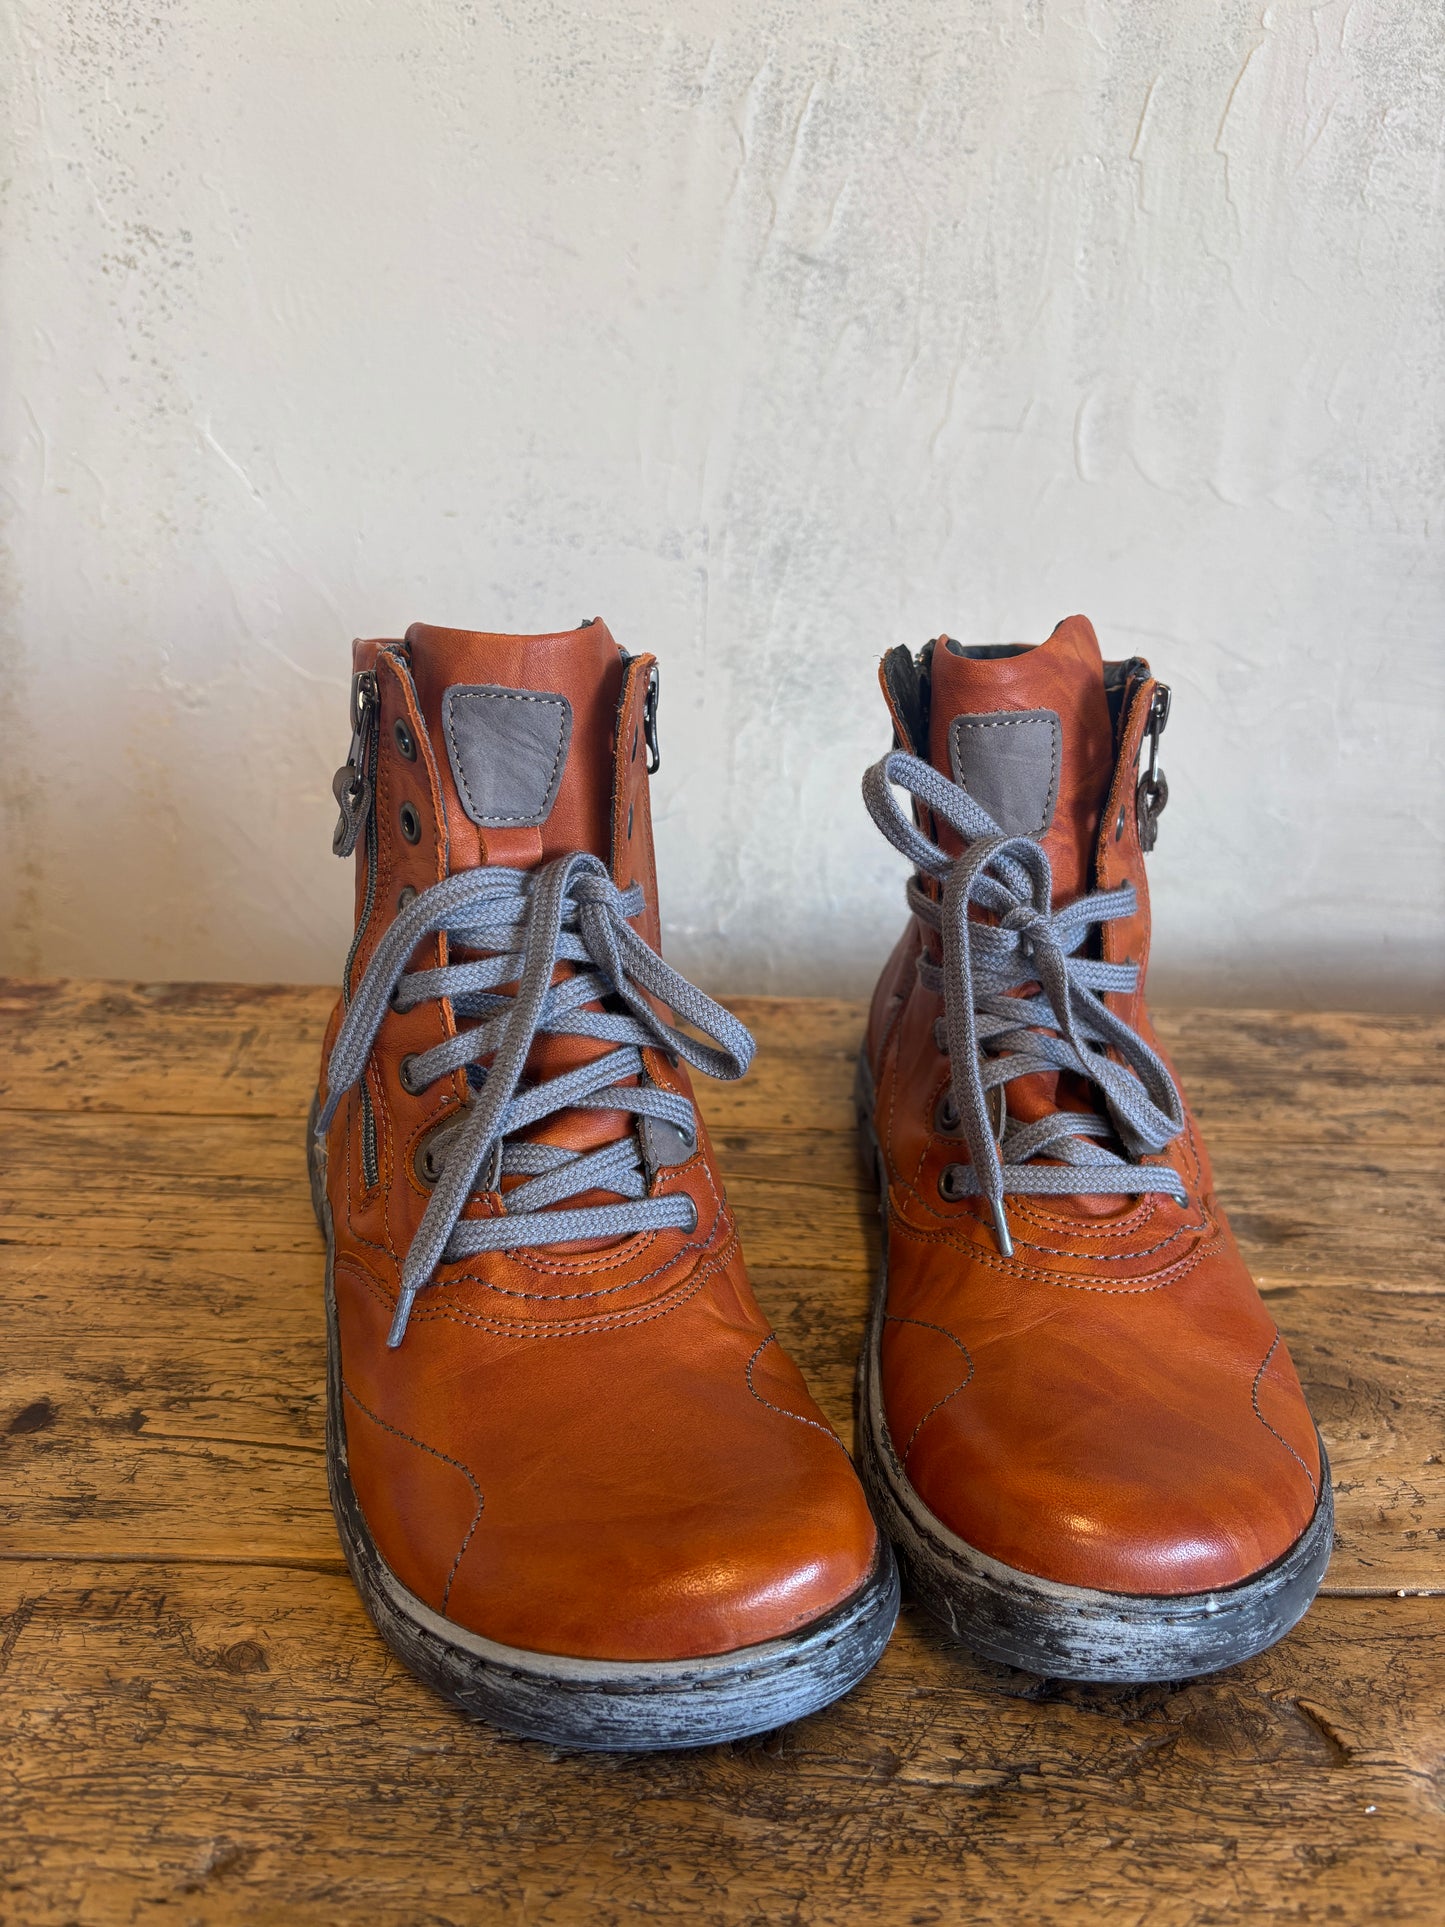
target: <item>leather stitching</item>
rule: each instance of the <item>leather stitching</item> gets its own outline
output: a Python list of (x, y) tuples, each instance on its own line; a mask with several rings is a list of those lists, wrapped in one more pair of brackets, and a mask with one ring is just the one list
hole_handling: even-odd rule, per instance
[[(1178, 1226), (1164, 1238), (1151, 1245), (1112, 1253), (1081, 1252), (1040, 1243), (1015, 1233), (1013, 1242), (1017, 1248), (1068, 1258), (1086, 1258), (1095, 1263), (1124, 1263), (1151, 1256), (1186, 1236), (1196, 1233), (1213, 1234), (1218, 1228), (1206, 1211), (1200, 1222)], [(1114, 1238), (1141, 1227), (1134, 1221), (1156, 1214), (1158, 1204), (1150, 1197), (1147, 1206), (1106, 1224), (1091, 1225), (1082, 1221), (1076, 1234), (1072, 1231), (1072, 1221), (1040, 1212), (1031, 1213), (1024, 1207), (1010, 1212), (1011, 1221), (1020, 1216), (1033, 1216), (1053, 1225), (1070, 1224), (1072, 1234), (1081, 1239)], [(929, 1204), (916, 1184), (910, 1184), (900, 1176), (898, 1180), (909, 1192), (919, 1208), (942, 1223), (946, 1223), (945, 1215)], [(967, 1201), (963, 1201), (959, 1214), (982, 1226), (988, 1223)], [(1017, 1206), (1023, 1194), (1011, 1194), (1011, 1202)]]
[[(474, 1283), (497, 1295), (549, 1303), (563, 1303), (615, 1295), (651, 1281), (685, 1259), (691, 1251), (703, 1253), (726, 1219), (720, 1207), (708, 1228), (706, 1236), (700, 1239), (690, 1238), (679, 1250), (649, 1271), (617, 1283), (600, 1286), (593, 1290), (568, 1293), (529, 1291), (503, 1286), (470, 1271), (459, 1274), (453, 1278), (437, 1281), (442, 1290), (461, 1283)], [(655, 1232), (645, 1232), (628, 1241), (634, 1247), (610, 1264), (619, 1264), (637, 1256), (639, 1251), (656, 1242), (659, 1234)], [(558, 1276), (577, 1275), (553, 1270), (549, 1275)], [(718, 1202), (715, 1189), (713, 1201)], [(542, 1271), (544, 1267), (530, 1267)]]
[(442, 1596), (442, 1613), (446, 1615), (449, 1596), (456, 1573), (479, 1522), (484, 1508), (484, 1496), (474, 1475), (465, 1464), (410, 1434), (403, 1431), (381, 1418), (364, 1404), (342, 1375), (342, 1384), (345, 1394), (369, 1420), (383, 1430), (462, 1472), (476, 1495), (477, 1505), (470, 1525), (449, 1571)]
[[(556, 1302), (609, 1295), (646, 1282), (685, 1258), (692, 1251), (703, 1252), (725, 1218), (724, 1206), (707, 1160), (700, 1158), (699, 1165), (715, 1209), (705, 1236), (698, 1238), (694, 1232), (673, 1256), (640, 1277), (615, 1285), (602, 1286), (595, 1291), (566, 1294), (527, 1291), (501, 1286), (473, 1270), (463, 1271), (442, 1282), (447, 1286), (470, 1281), (500, 1295)], [(615, 1253), (608, 1251), (550, 1263), (537, 1259), (524, 1259), (519, 1252), (508, 1254), (519, 1266), (543, 1276), (589, 1276), (602, 1269), (611, 1269), (631, 1261), (657, 1241), (657, 1231), (633, 1234)]]
[[(1129, 1262), (1154, 1255), (1187, 1235), (1198, 1233), (1213, 1235), (1217, 1227), (1207, 1215), (1200, 1222), (1182, 1225), (1153, 1245), (1112, 1253), (1082, 1252), (1040, 1244), (1018, 1235), (1013, 1236), (1015, 1247), (1050, 1255), (1072, 1258), (1087, 1258), (1090, 1262), (1111, 1264)], [(1081, 1230), (1080, 1237), (1109, 1237), (1111, 1228), (1102, 1226), (1095, 1230)], [(981, 1226), (987, 1222), (969, 1207), (965, 1213)], [(1111, 1229), (1117, 1233), (1123, 1226), (1116, 1220)]]
[[(1112, 1254), (1073, 1250), (1045, 1245), (1019, 1235), (1014, 1240), (1016, 1248), (1069, 1258), (1082, 1258), (1094, 1263), (1123, 1263), (1151, 1256), (1187, 1235), (1195, 1233), (1217, 1234), (1218, 1225), (1206, 1211), (1200, 1223), (1183, 1225), (1155, 1244)], [(911, 1196), (919, 1209), (940, 1223), (940, 1231), (931, 1233), (908, 1226), (890, 1200), (890, 1215), (915, 1236), (935, 1240), (949, 1236), (945, 1214), (929, 1204), (916, 1184), (909, 1182), (895, 1167), (889, 1175)], [(1154, 1215), (1156, 1207), (1151, 1203), (1148, 1207), (1096, 1227), (1082, 1225), (1075, 1235), (1081, 1239), (1115, 1237), (1139, 1228), (1137, 1220)], [(957, 1214), (981, 1226), (987, 1222), (965, 1201)], [(1067, 1224), (1071, 1221), (1039, 1212), (1030, 1214), (1025, 1207), (1022, 1214), (1042, 1218), (1045, 1223)]]
[(934, 1331), (950, 1339), (961, 1352), (968, 1363), (968, 1370), (963, 1380), (950, 1391), (938, 1399), (917, 1422), (902, 1453), (901, 1463), (905, 1464), (924, 1425), (941, 1407), (967, 1388), (975, 1374), (975, 1362), (969, 1349), (953, 1332), (939, 1325), (886, 1312), (885, 1321), (911, 1325)]
[(919, 1244), (953, 1244), (972, 1261), (1023, 1279), (1061, 1288), (1086, 1291), (1104, 1295), (1135, 1296), (1165, 1288), (1180, 1281), (1220, 1244), (1217, 1236), (1204, 1241), (1190, 1254), (1169, 1267), (1151, 1284), (1106, 1286), (1085, 1284), (1037, 1267), (1021, 1266), (969, 1241), (961, 1241), (948, 1232), (928, 1233), (909, 1225), (890, 1207), (890, 1232), (896, 1230), (899, 1236)]
[(1281, 1341), (1281, 1334), (1276, 1330), (1275, 1337), (1256, 1374), (1252, 1385), (1251, 1398), (1254, 1411), (1261, 1424), (1280, 1442), (1296, 1461), (1304, 1472), (1317, 1503), (1319, 1496), (1317, 1482), (1302, 1457), (1290, 1443), (1264, 1416), (1258, 1404), (1258, 1391), (1264, 1375)]
[[(578, 1318), (554, 1321), (502, 1321), (453, 1307), (416, 1305), (410, 1322), (450, 1322), (521, 1342), (533, 1339), (584, 1336), (621, 1330), (665, 1316), (689, 1301), (713, 1277), (724, 1268), (739, 1249), (735, 1231), (711, 1259), (699, 1264), (676, 1288), (643, 1306), (588, 1319)], [(395, 1305), (395, 1293), (389, 1294), (373, 1274), (356, 1262), (341, 1258), (336, 1262), (358, 1280), (390, 1317)]]
[(554, 805), (566, 752), (570, 745), (570, 705), (564, 696), (516, 691), (498, 692), (472, 688), (449, 691), (445, 705), (445, 723), (453, 771), (457, 779), (468, 814), (478, 826), (509, 827), (534, 827), (533, 819), (520, 817), (514, 813), (487, 815), (478, 808), (467, 783), (462, 755), (455, 733), (454, 720), (456, 711), (462, 702), (490, 701), (495, 702), (521, 701), (541, 704), (562, 711), (562, 726), (544, 801), (535, 821), (545, 822)]
[(768, 1399), (758, 1391), (753, 1378), (753, 1369), (757, 1360), (768, 1347), (778, 1342), (776, 1331), (772, 1332), (760, 1344), (749, 1359), (745, 1368), (745, 1376), (749, 1391), (756, 1400), (768, 1409), (821, 1432), (847, 1456), (841, 1440), (830, 1426), (781, 1406)]

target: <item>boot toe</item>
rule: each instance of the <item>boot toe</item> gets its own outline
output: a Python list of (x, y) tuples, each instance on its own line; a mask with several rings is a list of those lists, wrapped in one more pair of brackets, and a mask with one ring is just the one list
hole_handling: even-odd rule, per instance
[(972, 1383), (894, 1440), (910, 1482), (928, 1509), (958, 1538), (1006, 1566), (1057, 1583), (1119, 1594), (1183, 1595), (1227, 1588), (1254, 1576), (1285, 1554), (1309, 1526), (1319, 1499), (1320, 1462), (1313, 1425), (1286, 1357), (1272, 1377), (1260, 1366), (1194, 1370), (1175, 1387), (1159, 1383), (1108, 1399), (1081, 1398), (1078, 1379), (1053, 1384), (1037, 1356), (1026, 1372), (984, 1352)]
[(488, 1533), (476, 1536), (461, 1562), (450, 1595), (448, 1617), (502, 1644), (578, 1658), (663, 1662), (731, 1652), (786, 1636), (828, 1615), (865, 1585), (878, 1553), (875, 1530), (860, 1490), (840, 1482), (829, 1492), (815, 1480), (793, 1492), (735, 1492), (659, 1506), (640, 1530), (619, 1536), (615, 1523), (582, 1516), (540, 1528), (523, 1520), (494, 1520)]

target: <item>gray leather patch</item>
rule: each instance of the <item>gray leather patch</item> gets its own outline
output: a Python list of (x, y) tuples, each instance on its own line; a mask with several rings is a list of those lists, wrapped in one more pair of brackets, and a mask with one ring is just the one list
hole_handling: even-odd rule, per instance
[(445, 691), (441, 712), (449, 759), (463, 807), (470, 820), (480, 827), (537, 827), (544, 823), (553, 807), (566, 763), (572, 726), (572, 706), (563, 695), (480, 685), (455, 685)]
[(954, 780), (972, 796), (1006, 834), (1037, 836), (1047, 830), (1053, 820), (1057, 799), (1061, 757), (1061, 723), (1055, 711), (1041, 709), (958, 716), (949, 727), (949, 755)]

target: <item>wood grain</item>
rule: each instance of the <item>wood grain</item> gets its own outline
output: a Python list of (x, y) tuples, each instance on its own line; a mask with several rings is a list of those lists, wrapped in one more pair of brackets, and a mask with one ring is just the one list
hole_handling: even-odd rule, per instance
[(1328, 1920), (1438, 1921), (1444, 1626), (1429, 1602), (1324, 1601), (1281, 1648), (1224, 1676), (1171, 1689), (1061, 1689), (977, 1665), (906, 1614), (883, 1665), (840, 1706), (758, 1742), (669, 1757), (561, 1757), (461, 1720), (400, 1669), (371, 1631), (346, 1578), (302, 1571), (37, 1566), (0, 1568), (8, 1794), (1, 1913), (28, 1922), (230, 1921), (618, 1923), (640, 1917), (701, 1921), (1075, 1923), (1095, 1917), (1168, 1923)]
[[(1340, 1533), (1324, 1599), (1273, 1653), (1213, 1680), (1149, 1689), (1065, 1689), (975, 1663), (908, 1614), (877, 1672), (840, 1707), (752, 1744), (663, 1758), (559, 1757), (461, 1720), (407, 1676), (371, 1632), (342, 1566), (324, 1490), (320, 1245), (307, 1205), (299, 1137), (331, 993), (313, 989), (7, 983), (0, 991), (0, 1761), (0, 1921), (26, 1923), (241, 1920), (412, 1922), (694, 1920), (1068, 1923), (1440, 1922), (1445, 1811), (1445, 1426), (1439, 1021), (1209, 1012), (1168, 1013), (1160, 1026), (1201, 1115), (1234, 1221), (1300, 1368), (1333, 1457)], [(849, 1429), (852, 1366), (877, 1247), (872, 1202), (853, 1153), (850, 1094), (859, 1008), (757, 999), (735, 1006), (760, 1035), (758, 1067), (744, 1084), (703, 1093), (761, 1298), (835, 1423)]]

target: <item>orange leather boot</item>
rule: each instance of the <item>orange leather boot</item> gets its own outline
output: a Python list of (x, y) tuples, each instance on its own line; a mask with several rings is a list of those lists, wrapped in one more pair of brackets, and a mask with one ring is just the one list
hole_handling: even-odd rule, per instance
[(313, 1192), (328, 1248), (328, 1463), (338, 1529), (355, 1580), (378, 1629), (413, 1670), (466, 1709), (510, 1730), (566, 1746), (622, 1749), (695, 1745), (768, 1729), (832, 1701), (873, 1666), (894, 1624), (898, 1578), (850, 1462), (754, 1301), (707, 1137), (693, 1108), (688, 1067), (737, 1078), (753, 1053), (745, 1028), (660, 961), (648, 776), (656, 756), (656, 663), (624, 654), (596, 620), (568, 634), (511, 638), (414, 625), (404, 640), (355, 644), (352, 753), (337, 778), (339, 854), (357, 853), (356, 923), (309, 1137)]
[(1275, 1642), (1304, 1612), (1322, 1580), (1333, 1537), (1329, 1467), (1285, 1346), (1240, 1257), (1215, 1195), (1207, 1157), (1142, 1001), (1151, 927), (1144, 864), (1167, 793), (1156, 755), (1170, 696), (1141, 659), (1104, 664), (1090, 623), (1074, 616), (1039, 647), (966, 647), (942, 637), (917, 659), (896, 648), (881, 665), (896, 747), (865, 779), (865, 798), (879, 828), (913, 864), (909, 923), (875, 992), (859, 1078), (860, 1127), (883, 1202), (885, 1262), (859, 1374), (864, 1475), (919, 1598), (961, 1639), (982, 1655), (1052, 1677), (1122, 1681), (1179, 1678), (1229, 1665)]

